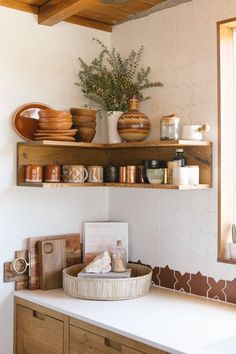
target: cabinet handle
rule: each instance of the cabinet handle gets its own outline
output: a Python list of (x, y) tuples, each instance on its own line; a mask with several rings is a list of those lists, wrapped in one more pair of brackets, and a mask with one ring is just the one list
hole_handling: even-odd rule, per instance
[(106, 346), (111, 348), (120, 352), (122, 351), (122, 345), (119, 343), (110, 339), (105, 337), (105, 342), (104, 340), (105, 346)]
[(33, 310), (33, 317), (34, 317), (40, 320), (44, 320), (45, 319), (45, 315), (37, 311)]

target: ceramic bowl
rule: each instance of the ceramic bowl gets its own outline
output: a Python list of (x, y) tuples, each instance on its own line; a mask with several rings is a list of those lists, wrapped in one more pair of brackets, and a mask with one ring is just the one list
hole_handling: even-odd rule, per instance
[(154, 184), (161, 184), (163, 182), (164, 176), (164, 170), (162, 169), (147, 169), (146, 173), (149, 183)]
[(97, 111), (92, 109), (78, 108), (71, 108), (70, 111), (72, 115), (76, 115), (91, 116), (95, 116)]
[(39, 113), (38, 112), (40, 118), (43, 117), (41, 118), (54, 117), (64, 117), (71, 118), (71, 114), (69, 112), (54, 110), (48, 109), (44, 109), (46, 110), (40, 110)]
[(91, 128), (81, 127), (83, 128), (78, 128), (78, 134), (81, 142), (92, 142), (93, 139), (96, 133), (96, 130), (92, 128)]
[(40, 123), (39, 121), (39, 126), (41, 129), (50, 130), (63, 130), (61, 129), (65, 130), (70, 129), (72, 126), (72, 122), (61, 122), (45, 123)]

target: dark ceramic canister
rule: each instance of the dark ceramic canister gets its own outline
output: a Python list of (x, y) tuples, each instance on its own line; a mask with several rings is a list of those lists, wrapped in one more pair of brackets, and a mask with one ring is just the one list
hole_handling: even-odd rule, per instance
[(109, 166), (105, 168), (104, 169), (104, 182), (115, 183), (119, 182), (119, 168), (116, 166)]
[(146, 172), (147, 169), (155, 169), (166, 168), (166, 161), (162, 160), (143, 160), (142, 163), (143, 171), (142, 169), (142, 174), (144, 182), (145, 183), (149, 183)]

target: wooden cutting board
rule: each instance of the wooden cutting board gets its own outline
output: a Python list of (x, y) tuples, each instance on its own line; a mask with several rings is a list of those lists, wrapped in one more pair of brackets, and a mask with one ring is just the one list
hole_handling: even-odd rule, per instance
[(80, 234), (68, 234), (52, 236), (28, 238), (27, 243), (29, 254), (29, 289), (34, 290), (40, 288), (39, 271), (38, 247), (38, 241), (46, 241), (58, 239), (65, 239), (66, 245), (66, 265), (67, 267), (71, 265), (78, 264), (82, 262), (82, 257), (80, 239)]
[(58, 239), (56, 240), (38, 241), (39, 269), (40, 281), (40, 288), (44, 290), (48, 290), (52, 289), (61, 288), (62, 286), (62, 271), (66, 266), (66, 244), (65, 239)]

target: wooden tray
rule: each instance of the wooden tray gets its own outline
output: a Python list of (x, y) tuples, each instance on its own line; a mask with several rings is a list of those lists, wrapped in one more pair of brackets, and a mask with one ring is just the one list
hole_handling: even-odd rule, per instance
[(72, 266), (63, 270), (63, 289), (67, 295), (83, 299), (98, 300), (121, 300), (130, 299), (146, 295), (149, 292), (152, 278), (152, 269), (145, 266), (129, 263), (127, 268), (131, 268), (132, 273), (131, 278), (108, 279), (90, 278), (78, 278), (77, 275), (85, 266), (85, 264), (81, 264)]

